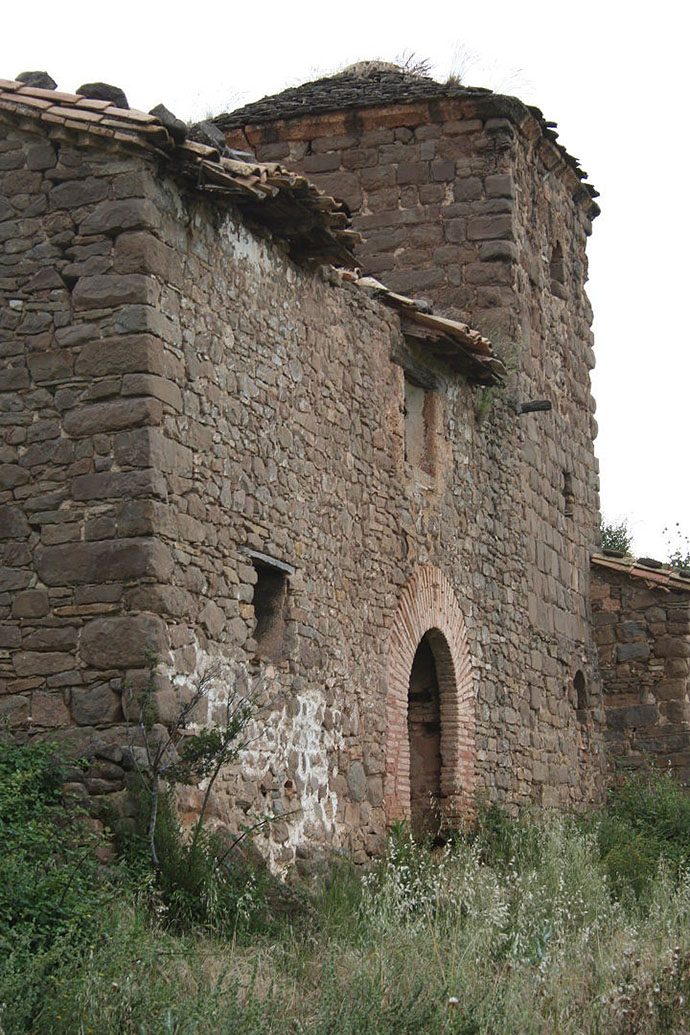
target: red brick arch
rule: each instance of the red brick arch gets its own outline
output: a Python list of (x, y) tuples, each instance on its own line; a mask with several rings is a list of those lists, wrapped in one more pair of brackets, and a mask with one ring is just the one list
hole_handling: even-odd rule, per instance
[(429, 565), (416, 570), (402, 592), (389, 637), (387, 672), (386, 777), (386, 810), (388, 822), (410, 817), (410, 753), (407, 723), (409, 680), (415, 654), (422, 638), (426, 633), (434, 658), (439, 689), (441, 729), (441, 805), (447, 817), (457, 818), (471, 810), (475, 773), (474, 715), (475, 699), (470, 657), (464, 621), (451, 584), (440, 569)]

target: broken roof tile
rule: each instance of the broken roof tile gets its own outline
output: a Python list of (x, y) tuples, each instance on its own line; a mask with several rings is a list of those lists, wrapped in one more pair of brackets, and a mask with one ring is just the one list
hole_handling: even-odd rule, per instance
[(185, 177), (197, 190), (232, 200), (249, 217), (269, 228), (277, 238), (287, 241), (293, 257), (350, 266), (356, 265), (350, 248), (362, 238), (350, 228), (344, 206), (321, 192), (305, 178), (295, 174), (276, 163), (263, 164), (221, 155), (217, 149), (188, 140), (177, 146), (160, 119), (149, 113), (117, 107), (110, 101), (28, 86), (17, 81), (0, 79), (0, 112), (3, 118), (18, 116), (40, 119), (51, 133), (78, 131), (96, 138), (107, 138), (166, 158), (172, 172)]
[(690, 578), (680, 573), (676, 569), (666, 566), (661, 568), (647, 566), (641, 561), (629, 556), (617, 558), (600, 554), (594, 554), (591, 559), (593, 565), (615, 571), (633, 578), (642, 579), (649, 588), (658, 588), (666, 591), (675, 590), (690, 592)]

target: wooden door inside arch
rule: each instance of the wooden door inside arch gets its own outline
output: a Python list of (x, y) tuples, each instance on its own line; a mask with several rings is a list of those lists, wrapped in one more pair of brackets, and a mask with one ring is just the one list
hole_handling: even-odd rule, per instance
[(433, 830), (439, 812), (450, 826), (471, 812), (475, 779), (474, 700), (472, 669), (464, 621), (451, 584), (440, 570), (432, 566), (423, 566), (412, 575), (401, 594), (389, 636), (387, 672), (385, 809), (387, 823), (405, 820), (415, 828)]

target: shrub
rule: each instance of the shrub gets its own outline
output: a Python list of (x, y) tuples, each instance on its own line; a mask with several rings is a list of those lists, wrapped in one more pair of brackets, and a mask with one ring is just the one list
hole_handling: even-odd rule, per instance
[(615, 889), (620, 893), (626, 886), (631, 888), (638, 897), (646, 891), (663, 858), (676, 876), (690, 867), (690, 796), (670, 774), (653, 772), (633, 775), (610, 790), (605, 810), (599, 821), (598, 838), (602, 858)]
[(102, 897), (96, 873), (98, 864), (95, 851), (100, 839), (87, 827), (84, 811), (75, 801), (64, 801), (62, 790), (62, 770), (51, 744), (35, 743), (24, 747), (7, 740), (0, 740), (0, 913), (3, 922), (0, 932), (0, 954), (11, 952), (15, 944), (38, 951), (57, 936), (86, 936)]
[(602, 549), (620, 551), (626, 554), (629, 552), (632, 544), (632, 533), (628, 525), (627, 520), (624, 519), (617, 523), (609, 523), (602, 520), (601, 529), (601, 545)]
[(53, 745), (35, 742), (23, 747), (10, 740), (0, 740), (0, 1032), (32, 1030), (32, 1025), (42, 1013), (54, 989), (55, 976), (67, 959), (76, 968), (82, 955), (96, 943), (109, 910), (115, 874), (103, 875), (95, 852), (102, 840), (89, 829), (84, 811), (74, 800), (65, 800), (62, 791), (62, 768)]

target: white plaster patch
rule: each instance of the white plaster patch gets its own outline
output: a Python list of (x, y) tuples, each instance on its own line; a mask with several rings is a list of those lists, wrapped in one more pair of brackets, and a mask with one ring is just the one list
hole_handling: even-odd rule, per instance
[(268, 250), (263, 242), (243, 226), (235, 223), (231, 220), (226, 220), (221, 227), (219, 235), (222, 241), (226, 243), (232, 254), (237, 260), (246, 259), (250, 265), (268, 272), (274, 272), (274, 262), (269, 255)]
[[(288, 804), (280, 801), (286, 815), (287, 838), (279, 841), (272, 837), (270, 823), (266, 829), (266, 837), (258, 840), (258, 846), (275, 872), (284, 867), (285, 849), (291, 849), (291, 857), (299, 845), (322, 846), (326, 843), (337, 844), (336, 820), (338, 801), (329, 772), (329, 761), (335, 759), (342, 744), (340, 715), (334, 711), (331, 731), (323, 726), (324, 700), (318, 689), (295, 694), (279, 711), (268, 706), (266, 719), (251, 719), (243, 736), (248, 745), (241, 753), (237, 761), (229, 770), (241, 773), (243, 781), (259, 783), (269, 770), (274, 774), (278, 791), (289, 779), (298, 789)], [(178, 688), (194, 685), (209, 672), (213, 673), (207, 695), (208, 713), (211, 721), (225, 710), (229, 688), (235, 686), (238, 678), (246, 678), (246, 670), (230, 659), (209, 654), (195, 642), (193, 646), (196, 660), (194, 672), (186, 676), (168, 672), (173, 685)], [(271, 698), (274, 694), (272, 687), (274, 672), (270, 666), (263, 680), (261, 692)], [(286, 690), (275, 683), (275, 695)], [(227, 801), (232, 811), (235, 802)], [(255, 812), (267, 811), (265, 807)]]

